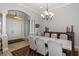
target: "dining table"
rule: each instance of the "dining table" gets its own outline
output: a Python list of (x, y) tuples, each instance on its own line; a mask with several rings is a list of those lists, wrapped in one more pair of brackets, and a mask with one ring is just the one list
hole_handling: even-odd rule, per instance
[(46, 42), (50, 40), (56, 42), (62, 45), (62, 48), (68, 50), (72, 50), (72, 41), (65, 39), (61, 39), (53, 38), (42, 36), (33, 35), (29, 35), (29, 37), (31, 37), (35, 40), (38, 38), (43, 40), (45, 43), (46, 44), (48, 43)]

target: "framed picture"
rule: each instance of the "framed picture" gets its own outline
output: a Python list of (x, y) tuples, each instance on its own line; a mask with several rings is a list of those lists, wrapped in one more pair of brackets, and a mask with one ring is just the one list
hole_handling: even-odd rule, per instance
[(35, 28), (39, 28), (41, 26), (39, 24), (35, 24)]

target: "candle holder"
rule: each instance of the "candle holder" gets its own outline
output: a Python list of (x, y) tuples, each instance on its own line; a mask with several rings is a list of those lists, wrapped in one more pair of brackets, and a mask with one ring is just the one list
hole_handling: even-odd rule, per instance
[(71, 25), (71, 32), (73, 32), (73, 25)]
[(66, 32), (70, 32), (70, 29), (67, 25), (66, 30)]

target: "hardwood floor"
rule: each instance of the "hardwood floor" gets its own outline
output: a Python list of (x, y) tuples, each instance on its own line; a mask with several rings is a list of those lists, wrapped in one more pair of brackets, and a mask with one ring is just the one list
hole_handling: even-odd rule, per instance
[[(3, 54), (0, 54), (0, 56), (13, 56), (13, 55), (16, 55), (16, 56), (42, 56), (40, 54), (36, 53), (35, 52), (29, 49), (28, 45), (30, 44), (27, 41), (16, 42), (16, 43), (9, 44), (9, 50), (5, 51), (5, 52), (3, 52)], [(20, 53), (19, 52), (17, 52), (17, 54), (13, 54), (14, 53), (14, 51), (20, 51)], [(79, 55), (79, 49), (76, 49), (76, 51), (78, 51), (78, 55)], [(28, 48), (25, 48), (25, 47), (28, 47)], [(31, 53), (29, 54), (29, 53)], [(30, 51), (30, 52), (29, 51)], [(13, 53), (12, 52), (13, 52)], [(28, 52), (29, 52), (29, 53)]]
[(14, 56), (29, 56), (29, 46), (25, 46), (25, 47), (19, 49), (11, 52)]
[(14, 55), (12, 56), (44, 56), (40, 54), (35, 51), (33, 51), (33, 50), (28, 47), (30, 46), (26, 46), (26, 47), (21, 48), (17, 50), (10, 52)]
[[(33, 50), (28, 47), (30, 46), (26, 46), (26, 47), (21, 48), (17, 50), (10, 52), (15, 56), (44, 56), (40, 54)], [(69, 53), (71, 52), (67, 52), (67, 55), (63, 55), (66, 56), (78, 56), (77, 51), (72, 51), (74, 52)], [(45, 55), (48, 56), (48, 55), (49, 54)]]
[(3, 52), (3, 54), (1, 53), (0, 52), (0, 56), (13, 56), (11, 52), (17, 50), (26, 46), (28, 46), (28, 42), (26, 41), (19, 41), (21, 42), (17, 42), (15, 43), (9, 44), (8, 48), (10, 49), (8, 50)]
[(14, 40), (9, 40), (8, 43), (9, 44), (20, 42), (25, 40), (23, 39), (16, 39)]

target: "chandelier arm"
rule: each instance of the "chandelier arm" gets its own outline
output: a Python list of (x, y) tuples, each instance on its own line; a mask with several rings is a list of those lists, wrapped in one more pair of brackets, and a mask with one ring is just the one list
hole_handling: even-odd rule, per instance
[(48, 3), (46, 4), (47, 8), (47, 12), (48, 10)]
[(51, 19), (52, 19), (52, 18), (54, 14), (53, 13), (48, 11), (48, 3), (46, 3), (46, 9), (42, 15), (41, 13), (42, 18), (46, 20)]

